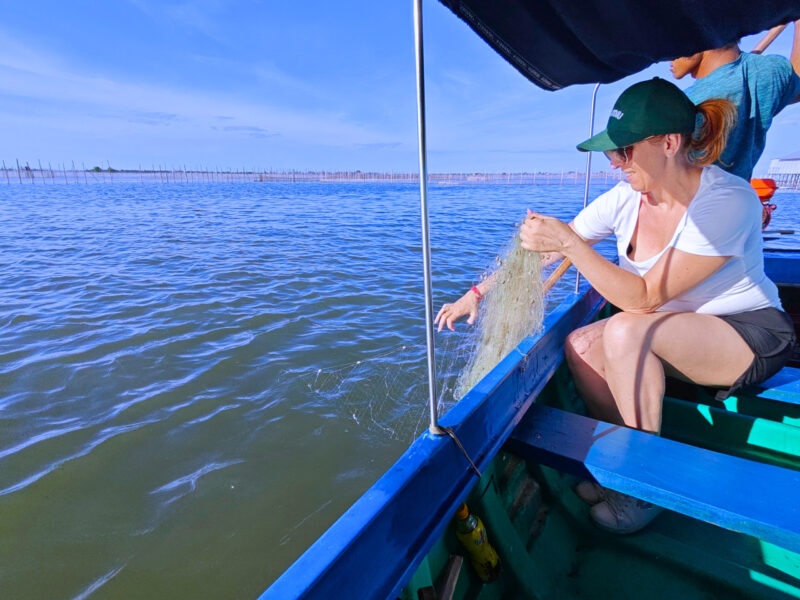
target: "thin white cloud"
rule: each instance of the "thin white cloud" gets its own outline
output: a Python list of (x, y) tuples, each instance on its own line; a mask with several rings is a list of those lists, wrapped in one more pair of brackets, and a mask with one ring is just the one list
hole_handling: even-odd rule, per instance
[[(396, 135), (376, 130), (370, 127), (350, 122), (340, 113), (322, 110), (308, 111), (245, 100), (220, 93), (177, 89), (96, 75), (75, 69), (57, 58), (48, 56), (23, 45), (0, 31), (0, 95), (36, 103), (38, 116), (62, 119), (71, 117), (85, 125), (94, 121), (118, 118), (124, 121), (144, 121), (152, 125), (167, 122), (172, 126), (177, 123), (186, 129), (211, 129), (223, 114), (226, 118), (227, 133), (237, 133), (232, 127), (247, 127), (269, 132), (297, 142), (336, 146), (382, 143), (396, 140)], [(23, 117), (30, 115), (29, 108), (19, 108), (19, 102), (10, 102), (0, 99), (0, 115)]]
[(268, 86), (296, 92), (319, 99), (327, 98), (328, 94), (319, 87), (314, 85), (308, 81), (292, 75), (280, 69), (272, 61), (262, 60), (254, 62), (244, 62), (240, 60), (233, 60), (216, 56), (195, 54), (191, 56), (192, 60), (203, 65), (224, 69), (228, 72), (235, 73), (253, 78), (259, 82)]
[(176, 3), (164, 2), (151, 3), (147, 0), (128, 0), (131, 4), (155, 21), (162, 21), (166, 19), (185, 29), (195, 31), (224, 45), (229, 45), (229, 41), (217, 24), (217, 17), (225, 9), (224, 4), (216, 0), (194, 0), (190, 2), (180, 2)]

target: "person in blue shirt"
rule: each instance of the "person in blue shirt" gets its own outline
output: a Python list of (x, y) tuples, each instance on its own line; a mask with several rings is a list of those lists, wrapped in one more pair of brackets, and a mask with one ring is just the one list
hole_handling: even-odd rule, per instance
[(737, 106), (737, 122), (731, 133), (724, 151), (716, 164), (729, 172), (749, 180), (755, 165), (763, 152), (766, 141), (766, 134), (774, 117), (789, 104), (800, 100), (800, 20), (794, 23), (794, 40), (790, 59), (775, 55), (765, 55), (742, 52), (736, 42), (720, 48), (673, 60), (670, 67), (675, 78), (680, 79), (688, 74), (697, 81), (684, 92), (696, 104), (712, 98), (726, 98)]

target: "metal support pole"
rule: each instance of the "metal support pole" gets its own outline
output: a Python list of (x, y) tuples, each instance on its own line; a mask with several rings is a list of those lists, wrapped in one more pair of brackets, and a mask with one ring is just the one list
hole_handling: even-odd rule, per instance
[(422, 11), (422, 0), (413, 0), (414, 12), (415, 45), (418, 121), (419, 161), (419, 175), (421, 207), (422, 242), (423, 254), (426, 332), (428, 383), (430, 418), (430, 425), (429, 430), (432, 434), (441, 435), (445, 433), (438, 425), (436, 384), (435, 375), (434, 332), (431, 274), (431, 264), (427, 197), (427, 168), (426, 145), (425, 102), (423, 50)]
[[(586, 208), (588, 201), (589, 188), (591, 179), (591, 175), (592, 151), (586, 153), (587, 155), (586, 176), (585, 181), (584, 198), (583, 207)], [(594, 125), (596, 101), (597, 92), (601, 84), (597, 83), (594, 88), (592, 96), (589, 132), (589, 137), (594, 136)], [(581, 274), (576, 270), (575, 294), (579, 292)]]

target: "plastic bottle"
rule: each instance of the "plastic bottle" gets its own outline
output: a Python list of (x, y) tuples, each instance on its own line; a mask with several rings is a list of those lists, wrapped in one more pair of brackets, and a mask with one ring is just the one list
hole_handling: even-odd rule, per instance
[(458, 538), (467, 551), (473, 568), (483, 582), (489, 582), (495, 580), (500, 574), (501, 567), (499, 558), (496, 552), (489, 542), (485, 528), (479, 517), (470, 513), (466, 504), (462, 503), (456, 514), (456, 529)]

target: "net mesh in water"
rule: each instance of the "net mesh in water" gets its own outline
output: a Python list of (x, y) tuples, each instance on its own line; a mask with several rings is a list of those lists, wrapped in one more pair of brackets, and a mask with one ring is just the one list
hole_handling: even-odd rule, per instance
[[(355, 360), (286, 374), (288, 380), (304, 383), (296, 393), (301, 400), (294, 405), (299, 409), (328, 412), (348, 421), (363, 435), (378, 440), (413, 440), (425, 429), (429, 412), (426, 404), (425, 345), (408, 343), (380, 349), (374, 352), (356, 352)], [(541, 327), (543, 316), (543, 299), (540, 254), (523, 250), (516, 234), (504, 252), (496, 259), (494, 268), (488, 270), (486, 276), (495, 278), (494, 288), (482, 299), (476, 328), (460, 328), (457, 333), (447, 332), (437, 345), (438, 412), (443, 414), (483, 377), (525, 337), (536, 333)]]

